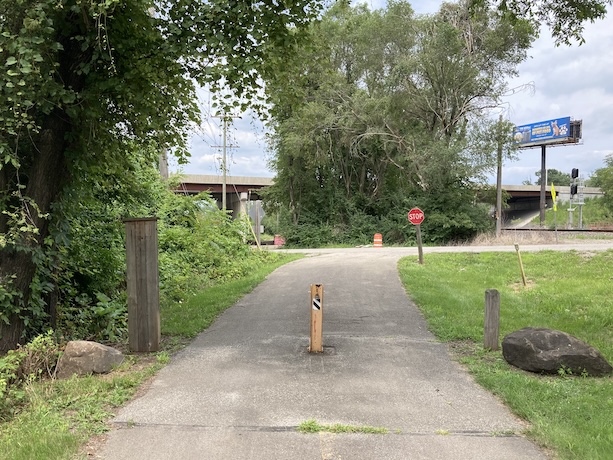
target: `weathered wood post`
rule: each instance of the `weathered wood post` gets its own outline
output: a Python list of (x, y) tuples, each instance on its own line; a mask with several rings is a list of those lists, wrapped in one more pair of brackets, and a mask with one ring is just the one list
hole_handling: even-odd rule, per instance
[(499, 350), (499, 335), (500, 313), (500, 293), (495, 289), (489, 289), (485, 291), (485, 308), (484, 331), (484, 348), (494, 350)]
[(158, 251), (157, 217), (148, 218), (132, 218), (124, 219), (126, 230), (127, 293), (128, 297), (128, 321), (129, 347), (131, 351), (142, 352), (152, 352), (159, 351), (161, 334), (160, 325)]
[(521, 256), (520, 249), (518, 244), (515, 244), (515, 247), (518, 258), (521, 273), (522, 281), (523, 285), (526, 286), (527, 282), (524, 268)]

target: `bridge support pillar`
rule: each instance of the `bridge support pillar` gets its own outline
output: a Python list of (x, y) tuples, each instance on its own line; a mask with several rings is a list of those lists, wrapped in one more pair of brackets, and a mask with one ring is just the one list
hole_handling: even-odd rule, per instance
[(247, 209), (248, 195), (245, 191), (240, 193), (240, 197), (239, 216), (241, 216), (247, 214)]
[(248, 193), (244, 192), (241, 192), (239, 197), (235, 194), (228, 194), (228, 209), (232, 210), (232, 215), (233, 219), (239, 218), (241, 216), (247, 214)]

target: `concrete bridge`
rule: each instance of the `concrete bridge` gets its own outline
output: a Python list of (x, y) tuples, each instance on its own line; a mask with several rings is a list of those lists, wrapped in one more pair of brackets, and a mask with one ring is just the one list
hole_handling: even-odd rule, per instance
[[(503, 185), (502, 189), (508, 193), (510, 197), (507, 201), (508, 205), (507, 212), (530, 210), (539, 210), (541, 185)], [(556, 186), (556, 191), (558, 203), (570, 201), (570, 186)], [(603, 194), (600, 188), (592, 187), (584, 187), (579, 189), (583, 194), (583, 198), (587, 199), (602, 196)], [(552, 205), (551, 186), (546, 186), (546, 201), (548, 207)]]
[[(226, 176), (226, 198), (227, 208), (232, 211), (234, 216), (249, 212), (249, 202), (256, 202), (256, 208), (260, 211), (258, 215), (263, 215), (258, 202), (261, 198), (260, 193), (261, 189), (273, 184), (273, 178), (238, 176)], [(507, 202), (509, 206), (504, 211), (504, 220), (513, 220), (515, 214), (520, 214), (534, 210), (539, 210), (540, 200), (540, 185), (503, 185), (502, 187), (510, 197)], [(219, 175), (184, 175), (177, 192), (195, 195), (202, 192), (209, 192), (221, 206), (222, 199), (223, 177)], [(570, 186), (557, 186), (556, 191), (558, 198), (558, 202), (568, 202), (570, 198)], [(581, 190), (585, 199), (602, 196), (602, 191), (598, 188), (584, 186)], [(546, 199), (548, 207), (552, 205), (551, 186), (546, 186)]]
[[(248, 202), (256, 202), (261, 199), (260, 192), (262, 188), (273, 184), (273, 178), (237, 176), (226, 176), (226, 206), (228, 210), (232, 210), (234, 217), (248, 212)], [(223, 176), (219, 175), (183, 175), (180, 186), (176, 191), (182, 193), (193, 195), (203, 192), (209, 192), (221, 207), (223, 188)]]

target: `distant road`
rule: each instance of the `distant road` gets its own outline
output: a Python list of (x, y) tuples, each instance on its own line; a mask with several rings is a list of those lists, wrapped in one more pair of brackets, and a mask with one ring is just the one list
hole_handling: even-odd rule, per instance
[[(417, 247), (385, 247), (381, 248), (367, 247), (358, 247), (354, 248), (323, 248), (301, 249), (274, 249), (280, 252), (311, 254), (332, 254), (345, 253), (350, 254), (371, 252), (375, 254), (387, 253), (402, 256), (418, 256)], [(557, 244), (520, 244), (520, 250), (523, 252), (536, 252), (545, 250), (562, 251), (604, 251), (609, 249), (613, 249), (613, 240), (591, 240), (593, 241), (567, 243), (561, 242)], [(483, 252), (515, 252), (515, 246), (508, 244), (504, 245), (454, 246), (445, 246), (423, 247), (424, 254), (435, 253), (455, 253), (470, 252), (474, 253)]]
[(530, 224), (532, 221), (534, 219), (540, 215), (540, 210), (525, 210), (523, 211), (516, 211), (514, 217), (513, 221), (506, 227), (509, 228), (522, 228)]

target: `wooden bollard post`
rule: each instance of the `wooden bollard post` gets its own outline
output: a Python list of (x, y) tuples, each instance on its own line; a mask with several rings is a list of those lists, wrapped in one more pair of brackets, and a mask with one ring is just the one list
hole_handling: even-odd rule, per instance
[(500, 313), (500, 293), (495, 289), (489, 289), (485, 291), (485, 308), (484, 331), (484, 348), (494, 350), (498, 350), (499, 346), (499, 335)]
[(161, 335), (160, 323), (159, 283), (157, 218), (124, 219), (126, 230), (127, 293), (128, 297), (128, 325), (129, 345), (130, 351), (143, 352), (159, 352)]
[(323, 316), (323, 284), (312, 284), (310, 287), (310, 341), (309, 352), (315, 353), (319, 353), (323, 352), (322, 330)]

